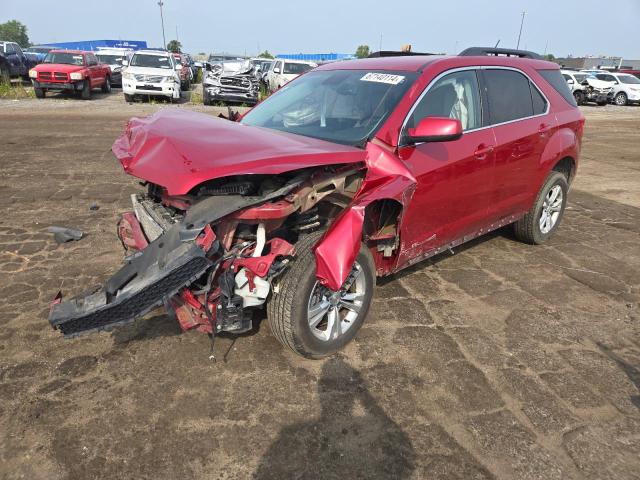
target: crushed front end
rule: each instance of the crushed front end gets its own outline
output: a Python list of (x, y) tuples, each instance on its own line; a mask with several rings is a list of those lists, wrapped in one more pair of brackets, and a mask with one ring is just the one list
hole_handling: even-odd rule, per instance
[(87, 332), (111, 329), (115, 325), (127, 323), (162, 305), (176, 318), (183, 330), (196, 329), (204, 333), (221, 332), (241, 333), (252, 329), (252, 309), (262, 306), (272, 289), (272, 283), (295, 254), (294, 246), (300, 236), (324, 227), (330, 218), (350, 202), (362, 183), (363, 170), (352, 166), (336, 165), (301, 170), (279, 175), (242, 175), (205, 182), (188, 194), (171, 196), (159, 185), (147, 183), (147, 193), (132, 195), (133, 209), (121, 215), (116, 231), (127, 253), (125, 265), (97, 291), (90, 291), (65, 301), (56, 300), (50, 312), (49, 323), (69, 338)]
[(254, 105), (258, 102), (259, 88), (259, 82), (254, 73), (253, 68), (249, 62), (244, 62), (238, 65), (236, 61), (228, 65), (224, 63), (212, 65), (206, 72), (203, 81), (203, 96), (205, 104), (212, 104), (218, 102), (225, 102), (244, 103), (248, 105)]

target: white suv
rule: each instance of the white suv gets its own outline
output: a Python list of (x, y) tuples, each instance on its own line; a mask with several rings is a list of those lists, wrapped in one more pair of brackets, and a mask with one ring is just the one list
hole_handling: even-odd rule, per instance
[(631, 74), (612, 72), (607, 73), (599, 73), (595, 74), (597, 79), (609, 82), (614, 82), (613, 91), (613, 102), (617, 105), (622, 106), (634, 103), (640, 103), (640, 79)]
[(265, 79), (268, 89), (273, 92), (281, 87), (301, 74), (318, 66), (313, 62), (295, 60), (275, 59), (272, 64), (267, 74)]
[(168, 97), (172, 102), (180, 98), (180, 88), (181, 80), (178, 72), (182, 67), (174, 58), (170, 52), (158, 50), (140, 50), (134, 53), (123, 73), (122, 86), (126, 102), (134, 101), (134, 96), (139, 94), (153, 96), (161, 96)]

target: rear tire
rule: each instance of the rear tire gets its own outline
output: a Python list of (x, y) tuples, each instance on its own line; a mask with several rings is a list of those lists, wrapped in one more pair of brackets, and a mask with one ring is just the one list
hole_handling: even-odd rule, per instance
[[(372, 299), (375, 282), (375, 266), (369, 250), (363, 245), (360, 250), (351, 273), (341, 291), (336, 294), (333, 301), (325, 295), (333, 293), (320, 285), (316, 278), (316, 268), (313, 248), (322, 236), (322, 232), (315, 232), (301, 238), (296, 245), (296, 257), (288, 268), (282, 275), (277, 285), (278, 293), (272, 293), (267, 305), (267, 317), (272, 332), (281, 343), (298, 354), (307, 358), (317, 359), (331, 355), (341, 349), (354, 338), (366, 317)], [(346, 283), (351, 283), (348, 289)]]
[(624, 106), (628, 105), (628, 99), (627, 95), (623, 92), (619, 92), (616, 96), (614, 100), (615, 104), (619, 106)]
[(102, 92), (105, 93), (110, 93), (111, 91), (111, 81), (109, 76), (106, 76), (105, 78), (105, 82), (102, 87)]
[(87, 100), (91, 99), (91, 84), (89, 79), (85, 79), (83, 85), (83, 87), (81, 93), (81, 97), (83, 100)]
[(46, 92), (44, 89), (40, 88), (34, 88), (35, 96), (40, 99), (45, 98)]
[(552, 171), (547, 178), (539, 192), (533, 205), (527, 214), (522, 218), (514, 223), (514, 232), (516, 237), (523, 242), (531, 244), (541, 244), (547, 241), (555, 233), (561, 222), (566, 205), (568, 188), (567, 178), (562, 172)]
[(579, 91), (576, 91), (572, 93), (574, 97), (577, 105), (579, 106), (584, 104), (585, 100), (585, 98), (583, 92)]

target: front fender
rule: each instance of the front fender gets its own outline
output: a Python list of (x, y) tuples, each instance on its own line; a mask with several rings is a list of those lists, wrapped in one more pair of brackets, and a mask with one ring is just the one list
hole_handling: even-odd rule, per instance
[(388, 149), (374, 143), (369, 143), (366, 148), (367, 154), (365, 161), (367, 172), (363, 184), (353, 200), (352, 204), (339, 215), (315, 248), (316, 268), (316, 277), (321, 284), (334, 291), (339, 290), (348, 275), (360, 249), (366, 206), (375, 200), (392, 199), (402, 204), (403, 208), (407, 206), (415, 190), (416, 180), (405, 164)]

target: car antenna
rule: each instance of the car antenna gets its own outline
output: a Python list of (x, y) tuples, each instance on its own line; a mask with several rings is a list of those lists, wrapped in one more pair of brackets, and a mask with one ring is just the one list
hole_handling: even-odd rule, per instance
[(499, 38), (494, 47), (495, 48), (497, 48), (501, 40)]

